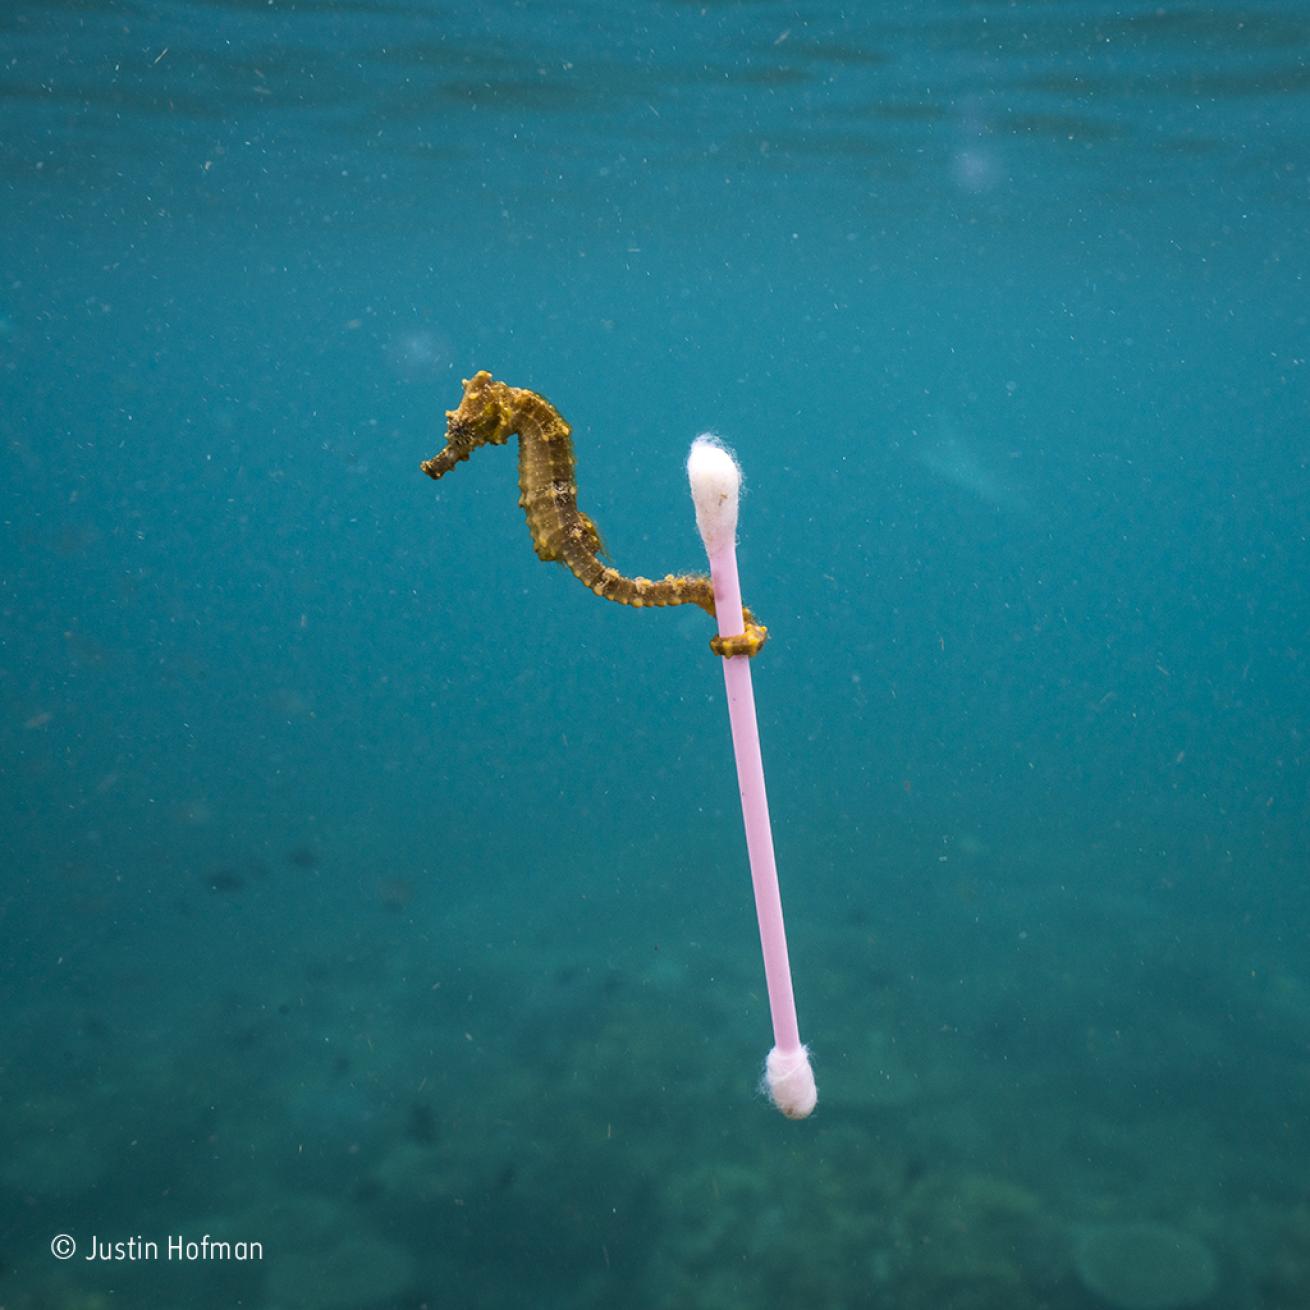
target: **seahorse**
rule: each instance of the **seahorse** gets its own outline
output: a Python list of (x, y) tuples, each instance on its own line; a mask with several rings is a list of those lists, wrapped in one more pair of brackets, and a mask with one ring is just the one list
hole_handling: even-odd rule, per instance
[[(560, 562), (597, 596), (637, 608), (696, 604), (714, 618), (715, 606), (711, 579), (702, 575), (667, 575), (661, 580), (625, 576), (599, 558), (605, 552), (594, 520), (578, 509), (572, 429), (545, 396), (497, 381), (484, 369), (462, 383), (465, 392), (457, 409), (446, 412), (446, 440), (441, 452), (419, 466), (430, 477), (438, 480), (482, 445), (505, 445), (513, 434), (519, 435), (519, 506), (524, 509), (536, 555), (543, 561)], [(758, 623), (749, 609), (743, 608), (743, 634), (710, 639), (710, 648), (719, 656), (755, 655), (767, 640), (767, 629)]]

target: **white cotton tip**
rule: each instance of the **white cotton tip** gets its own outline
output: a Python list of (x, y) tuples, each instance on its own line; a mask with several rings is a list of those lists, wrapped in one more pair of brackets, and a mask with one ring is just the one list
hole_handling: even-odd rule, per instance
[(702, 434), (693, 442), (687, 465), (698, 528), (708, 554), (712, 555), (722, 548), (735, 542), (741, 482), (741, 470), (732, 454), (711, 434)]
[(817, 1087), (806, 1047), (800, 1046), (794, 1050), (784, 1052), (775, 1047), (769, 1052), (765, 1065), (764, 1087), (775, 1106), (789, 1119), (804, 1119), (810, 1115), (817, 1103)]

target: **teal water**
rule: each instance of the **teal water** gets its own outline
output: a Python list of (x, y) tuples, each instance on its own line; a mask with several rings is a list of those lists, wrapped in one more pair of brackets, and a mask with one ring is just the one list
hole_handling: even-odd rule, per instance
[[(1108, 1306), (1303, 1307), (1310, 1302), (1307, 624), (1310, 19), (1300, 4), (438, 4), (419, 0), (10, 0), (0, 15), (0, 423), (0, 852), (0, 1300), (7, 1309), (544, 1307), (1087, 1310)], [(770, 1034), (721, 686), (703, 613), (610, 607), (531, 552), (510, 451), (486, 449), (437, 486), (417, 472), (475, 369), (545, 392), (574, 425), (582, 500), (624, 572), (657, 575), (701, 566), (682, 462), (697, 431), (721, 432), (746, 467), (740, 553), (746, 596), (772, 633), (754, 668), (802, 1031), (813, 1048), (821, 1105), (805, 1124), (782, 1121), (756, 1087)], [(168, 1260), (168, 1238), (262, 1242), (262, 1260)], [(157, 1242), (160, 1259), (85, 1261), (94, 1240)]]

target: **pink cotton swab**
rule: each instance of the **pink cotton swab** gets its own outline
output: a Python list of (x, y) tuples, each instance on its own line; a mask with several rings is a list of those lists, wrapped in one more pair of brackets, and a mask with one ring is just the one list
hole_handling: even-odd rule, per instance
[[(800, 1043), (766, 791), (749, 656), (740, 655), (723, 658), (726, 691), (775, 1043), (765, 1062), (764, 1086), (775, 1106), (788, 1118), (806, 1119), (817, 1104), (817, 1090), (807, 1048)], [(694, 441), (687, 464), (698, 527), (708, 555), (720, 637), (735, 636), (744, 633), (741, 594), (736, 558), (736, 538), (741, 472), (733, 455), (708, 434)]]

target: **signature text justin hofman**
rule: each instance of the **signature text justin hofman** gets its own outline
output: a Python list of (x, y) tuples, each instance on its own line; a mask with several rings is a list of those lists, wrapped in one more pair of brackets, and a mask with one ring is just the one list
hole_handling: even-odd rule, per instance
[(92, 1234), (83, 1258), (88, 1261), (154, 1261), (161, 1260), (189, 1262), (214, 1261), (260, 1261), (264, 1255), (263, 1244), (258, 1241), (243, 1240), (235, 1241), (218, 1240), (207, 1234), (198, 1239), (189, 1239), (181, 1235), (170, 1235), (161, 1242), (136, 1236), (114, 1242)]

